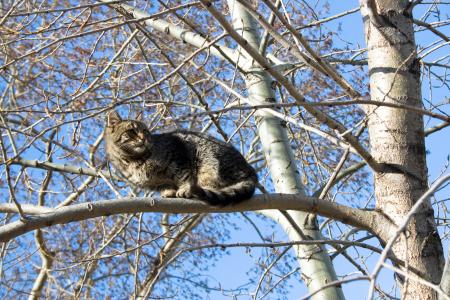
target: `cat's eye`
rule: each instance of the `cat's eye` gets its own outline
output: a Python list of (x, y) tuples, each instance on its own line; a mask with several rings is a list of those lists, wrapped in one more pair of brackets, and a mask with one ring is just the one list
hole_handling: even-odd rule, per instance
[(127, 133), (128, 137), (133, 138), (137, 136), (137, 134), (136, 130), (132, 129), (133, 130), (129, 130), (125, 133)]
[(132, 129), (127, 131), (127, 132), (129, 136), (129, 137), (135, 139), (133, 138), (140, 137), (141, 139), (142, 135), (139, 133), (141, 132), (137, 127), (136, 129)]
[(136, 134), (135, 130), (128, 130), (124, 132), (121, 136), (122, 141), (125, 142), (129, 140), (133, 139), (137, 136), (137, 132)]

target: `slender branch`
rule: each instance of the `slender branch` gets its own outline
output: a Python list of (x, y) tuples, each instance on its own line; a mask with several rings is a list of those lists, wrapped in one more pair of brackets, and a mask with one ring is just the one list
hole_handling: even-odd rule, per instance
[[(445, 115), (433, 112), (417, 107), (389, 102), (381, 101), (359, 99), (344, 101), (331, 101), (309, 102), (280, 103), (260, 104), (255, 105), (246, 98), (243, 97), (236, 93), (234, 93), (238, 98), (249, 104), (248, 106), (229, 105), (222, 109), (201, 112), (197, 113), (187, 114), (180, 117), (184, 119), (206, 115), (220, 114), (232, 110), (249, 110), (269, 108), (294, 107), (334, 107), (361, 104), (380, 107), (390, 107), (414, 112), (420, 115), (425, 115), (447, 122), (439, 125), (444, 127), (450, 123), (450, 117)], [(293, 119), (281, 114), (278, 115), (283, 119)], [(298, 122), (290, 120), (285, 120), (296, 125)], [(223, 86), (228, 89), (228, 88), (219, 82)]]
[(283, 241), (271, 242), (247, 242), (225, 243), (219, 243), (209, 244), (185, 248), (178, 250), (181, 252), (189, 252), (203, 249), (216, 248), (239, 248), (243, 247), (250, 248), (264, 248), (262, 247), (275, 248), (286, 247), (298, 245), (316, 245), (320, 244), (325, 245), (341, 245), (349, 247), (351, 246), (364, 248), (377, 253), (381, 253), (383, 249), (376, 247), (369, 244), (356, 241), (338, 240), (330, 240), (327, 239), (323, 240), (298, 240), (282, 242)]
[[(339, 85), (343, 88), (346, 93), (352, 97), (356, 98), (361, 96), (352, 86), (351, 84), (346, 81), (344, 77), (340, 75), (337, 71), (318, 55), (309, 45), (309, 44), (303, 37), (286, 19), (284, 15), (280, 13), (277, 9), (271, 2), (272, 1), (264, 0), (263, 1), (269, 8), (278, 18), (294, 37), (302, 46), (305, 50), (313, 59), (320, 67), (318, 70), (323, 72), (326, 75), (330, 77)], [(301, 54), (299, 50), (292, 53), (300, 59), (299, 55), (297, 54)], [(294, 47), (290, 46), (287, 49), (291, 50), (298, 49)], [(244, 2), (244, 0), (237, 0), (241, 2)], [(264, 26), (263, 22), (260, 23)], [(257, 20), (262, 21), (261, 19)]]
[(124, 42), (120, 48), (110, 60), (104, 68), (96, 75), (94, 80), (82, 91), (74, 95), (73, 94), (72, 100), (76, 99), (80, 97), (92, 89), (99, 80), (106, 74), (113, 64), (122, 54), (133, 40), (139, 31), (139, 30), (135, 29), (129, 36), (125, 42)]
[(299, 26), (294, 29), (299, 30), (311, 27), (317, 26), (324, 23), (334, 20), (347, 15), (352, 14), (359, 11), (360, 9), (361, 8), (357, 7), (356, 8), (349, 10), (343, 12), (326, 18), (312, 22), (308, 24)]
[(421, 21), (422, 20), (413, 19), (413, 23), (417, 24), (418, 25), (426, 28), (432, 32), (436, 35), (443, 39), (444, 41), (449, 42), (450, 42), (450, 40), (448, 36), (447, 36), (443, 33), (435, 29), (431, 24)]
[(14, 1), (14, 2), (11, 6), (7, 13), (3, 16), (2, 17), (0, 21), (0, 27), (2, 26), (9, 16), (13, 13), (17, 6), (19, 6), (24, 1)]
[(335, 183), (339, 182), (340, 181), (336, 181), (337, 174), (338, 175), (347, 159), (350, 152), (349, 149), (346, 149), (343, 154), (338, 164), (333, 172), (325, 185), (321, 188), (320, 189), (320, 193), (319, 198), (322, 199), (327, 195), (328, 191), (332, 188)]
[(8, 160), (7, 155), (6, 148), (3, 141), (3, 140), (0, 134), (0, 146), (3, 159), (5, 163), (5, 179), (7, 183), (8, 188), (10, 197), (10, 199), (15, 205), (19, 214), (21, 219), (22, 219), (26, 218), (22, 210), (21, 205), (17, 200), (14, 189), (13, 185), (11, 184), (10, 165), (10, 160)]
[(389, 264), (385, 263), (383, 263), (383, 267), (384, 267), (393, 271), (399, 274), (405, 278), (409, 280), (414, 281), (421, 284), (429, 287), (436, 291), (438, 293), (438, 297), (442, 297), (441, 298), (446, 300), (450, 300), (450, 296), (449, 298), (441, 289), (440, 286), (432, 283), (413, 273), (406, 272), (403, 270)]
[[(116, 239), (118, 235), (122, 233), (124, 229), (128, 227), (130, 222), (133, 218), (133, 216), (126, 218), (128, 219), (123, 218), (123, 221), (115, 223), (114, 227), (110, 229), (110, 231), (105, 238), (105, 242), (91, 255), (92, 258), (96, 258)], [(98, 259), (90, 259), (87, 264), (84, 272), (84, 276), (77, 282), (74, 288), (76, 297), (73, 298), (80, 299), (80, 295), (85, 284), (85, 282), (91, 279), (92, 275), (98, 267)]]
[(41, 230), (37, 230), (35, 233), (35, 238), (37, 246), (38, 247), (41, 259), (42, 260), (40, 269), (38, 275), (35, 280), (28, 300), (35, 300), (41, 298), (42, 290), (48, 278), (48, 273), (52, 266), (53, 262), (53, 256), (48, 250), (45, 244), (43, 234)]
[(313, 296), (322, 290), (333, 286), (339, 286), (343, 284), (343, 283), (347, 283), (355, 281), (360, 281), (365, 280), (369, 281), (371, 277), (367, 276), (356, 276), (358, 277), (353, 277), (331, 282), (323, 286), (322, 288), (315, 291), (306, 295), (307, 296), (302, 297), (301, 300), (311, 299), (312, 295)]
[(439, 124), (426, 129), (425, 132), (425, 136), (427, 136), (431, 134), (449, 126), (450, 124), (450, 122), (443, 122)]
[(287, 247), (279, 254), (277, 256), (266, 268), (262, 275), (261, 275), (255, 291), (253, 294), (253, 300), (259, 299), (257, 297), (258, 293), (261, 288), (263, 282), (265, 278), (270, 271), (277, 263), (292, 247), (293, 246), (288, 246), (290, 247)]
[(61, 12), (66, 12), (74, 10), (78, 10), (86, 8), (93, 8), (99, 6), (105, 6), (110, 4), (114, 4), (123, 2), (125, 0), (115, 0), (113, 1), (104, 1), (100, 3), (94, 3), (76, 6), (65, 8), (44, 9), (28, 12), (20, 12), (11, 14), (10, 17), (20, 17), (33, 15), (42, 14), (54, 13)]
[(53, 46), (58, 47), (57, 45), (67, 41), (71, 39), (74, 39), (89, 35), (114, 29), (122, 26), (126, 24), (135, 23), (141, 21), (141, 19), (134, 19), (132, 20), (128, 20), (124, 22), (101, 28), (95, 29), (89, 31), (85, 31), (78, 33), (62, 37), (46, 44), (38, 48), (33, 49), (19, 56), (0, 66), (0, 70), (4, 70), (11, 65), (22, 60), (27, 57), (38, 54), (44, 50)]
[[(258, 50), (261, 55), (264, 55), (269, 44), (269, 36), (270, 38), (269, 31), (267, 30), (265, 30), (260, 40), (259, 48)], [(272, 27), (275, 20), (275, 14), (273, 13), (271, 13), (269, 18), (268, 20), (268, 24)], [(279, 8), (281, 4), (281, 0), (276, 0), (275, 6), (277, 9)]]
[(9, 165), (19, 165), (23, 166), (48, 170), (75, 174), (91, 176), (96, 177), (101, 177), (100, 173), (108, 179), (112, 177), (117, 180), (120, 180), (120, 178), (116, 176), (111, 176), (110, 172), (104, 171), (99, 171), (95, 169), (86, 167), (81, 167), (55, 163), (35, 160), (30, 160), (24, 159), (19, 157), (11, 161)]
[(168, 239), (164, 245), (161, 249), (156, 259), (153, 263), (154, 267), (149, 274), (141, 291), (139, 294), (138, 299), (147, 299), (153, 290), (155, 285), (160, 278), (163, 271), (170, 265), (171, 259), (175, 254), (175, 250), (177, 246), (181, 243), (184, 237), (190, 232), (198, 225), (199, 225), (205, 216), (205, 214), (198, 214), (191, 217), (192, 218), (183, 225), (173, 238)]
[[(238, 103), (231, 103), (224, 108), (219, 110), (208, 110), (208, 111), (180, 116), (180, 118), (190, 118), (203, 115), (210, 115), (219, 114), (231, 110), (246, 110), (259, 109), (259, 110), (269, 114), (303, 129), (314, 133), (322, 137), (343, 148), (348, 148), (348, 145), (340, 139), (326, 132), (311, 126), (305, 124), (297, 120), (296, 119), (271, 108), (287, 107), (296, 106), (302, 106), (295, 103), (281, 103), (259, 104), (251, 97), (244, 97), (235, 91), (224, 82), (216, 78), (208, 76), (240, 100)], [(358, 154), (353, 148), (349, 148), (352, 153)], [(242, 106), (242, 102), (248, 104), (248, 106)]]

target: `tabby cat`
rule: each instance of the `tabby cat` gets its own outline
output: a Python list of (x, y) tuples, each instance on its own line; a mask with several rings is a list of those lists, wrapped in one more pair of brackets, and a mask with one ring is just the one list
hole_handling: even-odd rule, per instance
[(243, 156), (232, 146), (205, 134), (184, 130), (179, 130), (158, 134), (151, 134), (144, 123), (136, 120), (122, 120), (117, 112), (113, 111), (107, 116), (105, 134), (106, 152), (110, 161), (119, 172), (131, 183), (141, 188), (159, 191), (163, 197), (196, 198), (205, 201), (210, 204), (222, 206), (238, 202), (250, 198), (253, 194), (258, 181), (255, 170), (248, 164)]

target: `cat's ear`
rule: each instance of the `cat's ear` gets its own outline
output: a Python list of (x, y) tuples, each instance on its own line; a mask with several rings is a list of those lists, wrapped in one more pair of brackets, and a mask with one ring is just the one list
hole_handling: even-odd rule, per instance
[(121, 117), (120, 116), (116, 111), (111, 111), (107, 116), (107, 126), (110, 127), (117, 125), (118, 123), (122, 121)]
[(143, 119), (143, 114), (141, 110), (137, 115), (135, 119), (139, 121), (142, 121)]

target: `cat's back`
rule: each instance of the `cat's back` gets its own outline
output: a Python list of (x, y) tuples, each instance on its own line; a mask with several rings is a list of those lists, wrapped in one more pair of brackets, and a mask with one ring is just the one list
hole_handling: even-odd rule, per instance
[(205, 152), (216, 151), (222, 151), (229, 152), (227, 151), (237, 152), (237, 150), (231, 145), (214, 137), (204, 133), (187, 130), (176, 130), (161, 134), (162, 138), (178, 139), (180, 141), (190, 147), (195, 147), (199, 151)]
[(198, 170), (214, 169), (217, 172), (226, 177), (227, 174), (234, 173), (231, 177), (238, 177), (238, 178), (247, 176), (256, 177), (256, 174), (254, 170), (248, 163), (239, 151), (230, 144), (203, 133), (185, 130), (177, 130), (167, 134), (177, 137), (183, 142), (188, 150), (195, 158)]

